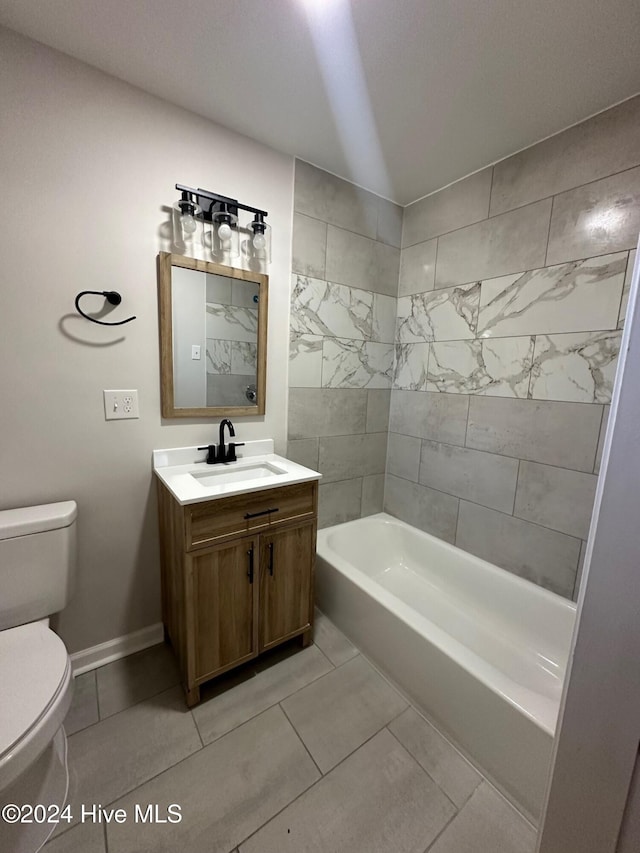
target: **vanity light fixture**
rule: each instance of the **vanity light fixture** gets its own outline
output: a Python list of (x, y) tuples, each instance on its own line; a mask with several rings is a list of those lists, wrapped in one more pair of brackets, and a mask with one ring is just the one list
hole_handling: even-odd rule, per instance
[(200, 215), (202, 211), (199, 205), (193, 201), (192, 193), (187, 190), (183, 190), (181, 195), (181, 199), (172, 206), (178, 213), (183, 235), (190, 238), (195, 232), (197, 227), (196, 217)]
[[(241, 203), (237, 200), (202, 189), (176, 184), (175, 188), (181, 192), (181, 198), (173, 207), (180, 211), (183, 231), (190, 234), (196, 230), (196, 220), (211, 223), (211, 252), (218, 259), (236, 258), (239, 254), (239, 233), (243, 230), (250, 233), (242, 245), (243, 254), (250, 258), (266, 264), (270, 263), (271, 247), (271, 228), (265, 221), (269, 212)], [(253, 215), (253, 219), (245, 230), (238, 223), (239, 211), (245, 211)], [(185, 221), (192, 230), (187, 232)]]

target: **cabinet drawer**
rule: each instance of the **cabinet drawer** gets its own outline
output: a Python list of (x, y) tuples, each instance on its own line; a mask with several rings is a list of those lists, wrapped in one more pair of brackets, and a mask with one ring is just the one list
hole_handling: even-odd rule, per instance
[(231, 536), (273, 528), (290, 521), (313, 518), (316, 512), (317, 500), (317, 482), (311, 482), (287, 486), (195, 504), (186, 508), (186, 526), (185, 532), (187, 549), (202, 547)]

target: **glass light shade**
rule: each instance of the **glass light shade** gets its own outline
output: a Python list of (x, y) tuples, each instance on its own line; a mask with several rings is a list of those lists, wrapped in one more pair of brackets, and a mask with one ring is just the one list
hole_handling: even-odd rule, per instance
[(202, 212), (201, 207), (189, 199), (182, 199), (173, 204), (174, 214), (174, 236), (175, 242), (179, 243), (191, 238), (197, 229), (197, 221), (195, 217)]
[(271, 260), (271, 227), (263, 221), (255, 220), (250, 223), (249, 229), (249, 238), (243, 242), (243, 252), (253, 261), (263, 265), (269, 264)]
[(215, 258), (219, 260), (228, 260), (239, 256), (239, 241), (237, 225), (237, 217), (228, 213), (220, 213), (215, 215), (212, 224), (211, 236), (212, 244), (212, 253)]

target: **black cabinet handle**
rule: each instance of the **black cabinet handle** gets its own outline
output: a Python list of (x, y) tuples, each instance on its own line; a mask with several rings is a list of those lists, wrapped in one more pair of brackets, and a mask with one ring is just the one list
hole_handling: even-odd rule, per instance
[(247, 513), (243, 516), (245, 520), (265, 515), (277, 512), (279, 511), (279, 508), (271, 508), (265, 510), (253, 513)]
[(274, 545), (271, 541), (268, 546), (269, 552), (269, 573), (273, 578), (274, 568), (274, 560), (273, 556), (274, 550)]
[(254, 577), (254, 550), (252, 546), (247, 552), (247, 556), (249, 557), (249, 568), (247, 574), (249, 579), (249, 583), (252, 584)]

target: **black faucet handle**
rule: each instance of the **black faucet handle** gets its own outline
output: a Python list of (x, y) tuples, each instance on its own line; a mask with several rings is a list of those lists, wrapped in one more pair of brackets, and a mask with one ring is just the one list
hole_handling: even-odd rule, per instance
[(216, 460), (216, 445), (209, 445), (205, 446), (196, 448), (199, 450), (207, 450), (207, 454), (206, 461), (207, 464), (214, 464)]
[(245, 442), (230, 442), (226, 459), (227, 462), (232, 462), (237, 461), (236, 452), (236, 447), (240, 447), (244, 446)]

